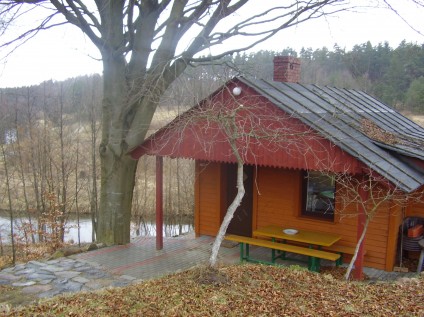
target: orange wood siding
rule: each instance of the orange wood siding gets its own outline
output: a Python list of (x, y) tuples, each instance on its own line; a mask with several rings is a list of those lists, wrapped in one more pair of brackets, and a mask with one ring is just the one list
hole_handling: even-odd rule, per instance
[(220, 214), (221, 206), (221, 164), (217, 163), (207, 163), (196, 161), (196, 184), (198, 184), (196, 192), (196, 199), (195, 203), (196, 207), (196, 218), (195, 223), (197, 226), (196, 231), (196, 235), (216, 235), (220, 225), (221, 218)]
[[(337, 243), (355, 248), (357, 240), (357, 209), (355, 205), (351, 205), (340, 211), (340, 201), (336, 198), (336, 213), (334, 221), (319, 220), (300, 216), (302, 189), (302, 172), (298, 170), (281, 169), (268, 167), (257, 167), (256, 173), (253, 197), (253, 214), (252, 229), (271, 224), (275, 224), (288, 227), (339, 234), (343, 238)], [(223, 182), (225, 178), (225, 166), (218, 163), (208, 163), (196, 162), (196, 175), (195, 205), (196, 211), (195, 222), (197, 235), (215, 235), (219, 229), (226, 203), (226, 188)], [(398, 229), (402, 219), (402, 209), (388, 201), (382, 205), (369, 226), (365, 241), (366, 254), (364, 264), (366, 266), (390, 271), (395, 263)], [(424, 216), (424, 203), (408, 207), (409, 213), (415, 215), (420, 214)], [(347, 256), (345, 260), (351, 260)]]
[[(351, 206), (341, 212), (336, 201), (336, 214), (334, 222), (330, 221), (312, 219), (300, 216), (301, 198), (302, 172), (297, 170), (277, 169), (272, 168), (260, 167), (257, 174), (257, 191), (255, 199), (254, 230), (258, 227), (273, 224), (289, 227), (315, 231), (330, 232), (343, 236), (339, 243), (348, 246), (355, 247), (357, 239), (357, 212), (356, 206)], [(387, 253), (387, 247), (389, 242), (392, 249), (395, 244), (395, 241), (389, 239), (389, 225), (392, 220), (391, 226), (395, 228), (397, 220), (390, 219), (390, 214), (388, 210), (390, 204), (388, 203), (382, 206), (368, 228), (365, 244), (366, 251), (365, 262), (366, 266), (382, 269), (386, 269)], [(389, 255), (393, 258), (393, 249)]]

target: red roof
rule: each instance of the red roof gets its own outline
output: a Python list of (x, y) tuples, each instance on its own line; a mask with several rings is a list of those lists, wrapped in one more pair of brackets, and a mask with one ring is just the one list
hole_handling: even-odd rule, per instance
[[(364, 165), (296, 118), (289, 115), (251, 88), (238, 81), (234, 81), (228, 84), (197, 105), (181, 115), (152, 135), (129, 154), (136, 160), (144, 154), (173, 157), (177, 157), (208, 161), (231, 162), (237, 162), (235, 153), (239, 154), (245, 164), (302, 169), (328, 170), (340, 172), (360, 173)], [(234, 96), (232, 89), (237, 86), (243, 91), (239, 96)], [(235, 151), (231, 148), (233, 143)]]

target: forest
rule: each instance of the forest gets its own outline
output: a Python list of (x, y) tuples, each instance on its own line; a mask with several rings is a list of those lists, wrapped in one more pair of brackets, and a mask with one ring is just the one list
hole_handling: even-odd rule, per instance
[[(93, 230), (90, 238), (95, 241), (100, 185), (100, 169), (98, 149), (101, 141), (101, 123), (102, 79), (100, 74), (69, 79), (61, 82), (47, 81), (36, 86), (0, 89), (0, 174), (3, 180), (0, 185), (0, 210), (9, 223), (0, 226), (0, 244), (11, 241), (24, 247), (36, 241), (42, 241), (57, 245), (63, 241), (68, 227), (68, 219), (76, 217), (78, 230), (80, 216), (90, 217)], [(290, 55), (300, 57), (302, 66), (302, 83), (307, 83), (357, 89), (365, 91), (407, 115), (424, 113), (424, 44), (408, 43), (404, 41), (395, 48), (390, 47), (388, 43), (373, 45), (369, 42), (356, 45), (349, 51), (336, 45), (332, 49), (324, 48), (318, 49), (304, 48), (297, 52), (290, 48), (279, 51), (263, 51), (233, 55), (217, 62), (189, 67), (168, 90), (159, 106), (150, 129), (151, 133), (183, 111), (194, 105), (232, 77), (242, 75), (272, 80), (273, 57), (277, 55)], [(193, 225), (194, 195), (194, 169), (192, 160), (166, 159), (164, 163), (164, 201), (165, 223), (173, 228), (167, 235), (180, 235)], [(154, 217), (155, 207), (155, 183), (154, 158), (142, 157), (138, 164), (133, 202), (133, 235), (149, 234), (149, 224)]]

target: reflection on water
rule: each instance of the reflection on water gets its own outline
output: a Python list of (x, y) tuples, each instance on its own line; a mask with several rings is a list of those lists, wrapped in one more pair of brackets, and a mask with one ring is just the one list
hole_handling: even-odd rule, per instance
[[(92, 224), (91, 219), (86, 216), (79, 219), (79, 226), (80, 230), (78, 230), (78, 221), (75, 219), (69, 219), (67, 222), (67, 230), (65, 234), (65, 241), (78, 243), (78, 233), (81, 243), (92, 242)], [(156, 230), (156, 223), (146, 222), (140, 224), (138, 228), (135, 223), (131, 223), (131, 237), (142, 236), (155, 236)], [(166, 237), (176, 236), (190, 232), (194, 229), (191, 224), (175, 225), (164, 224), (163, 228), (163, 232)], [(4, 216), (0, 216), (0, 237), (3, 243), (8, 243), (10, 240), (10, 219)], [(15, 218), (14, 223), (15, 234), (22, 225), (22, 222), (28, 222), (27, 218)]]

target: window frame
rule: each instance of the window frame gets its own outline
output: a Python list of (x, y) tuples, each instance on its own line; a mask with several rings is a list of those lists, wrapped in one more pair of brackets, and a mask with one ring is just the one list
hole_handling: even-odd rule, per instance
[(308, 210), (308, 198), (309, 188), (314, 186), (309, 186), (310, 180), (309, 173), (315, 173), (319, 176), (322, 176), (330, 178), (330, 176), (319, 171), (307, 170), (302, 171), (302, 182), (301, 180), (302, 188), (301, 209), (300, 216), (305, 217), (312, 218), (318, 220), (324, 220), (333, 222), (335, 221), (336, 199), (336, 193), (337, 185), (334, 177), (332, 177), (333, 188), (332, 187), (333, 193), (334, 198), (320, 198), (322, 203), (324, 199), (328, 199), (330, 204), (332, 205), (332, 209), (329, 213), (327, 208), (325, 211), (324, 209)]

